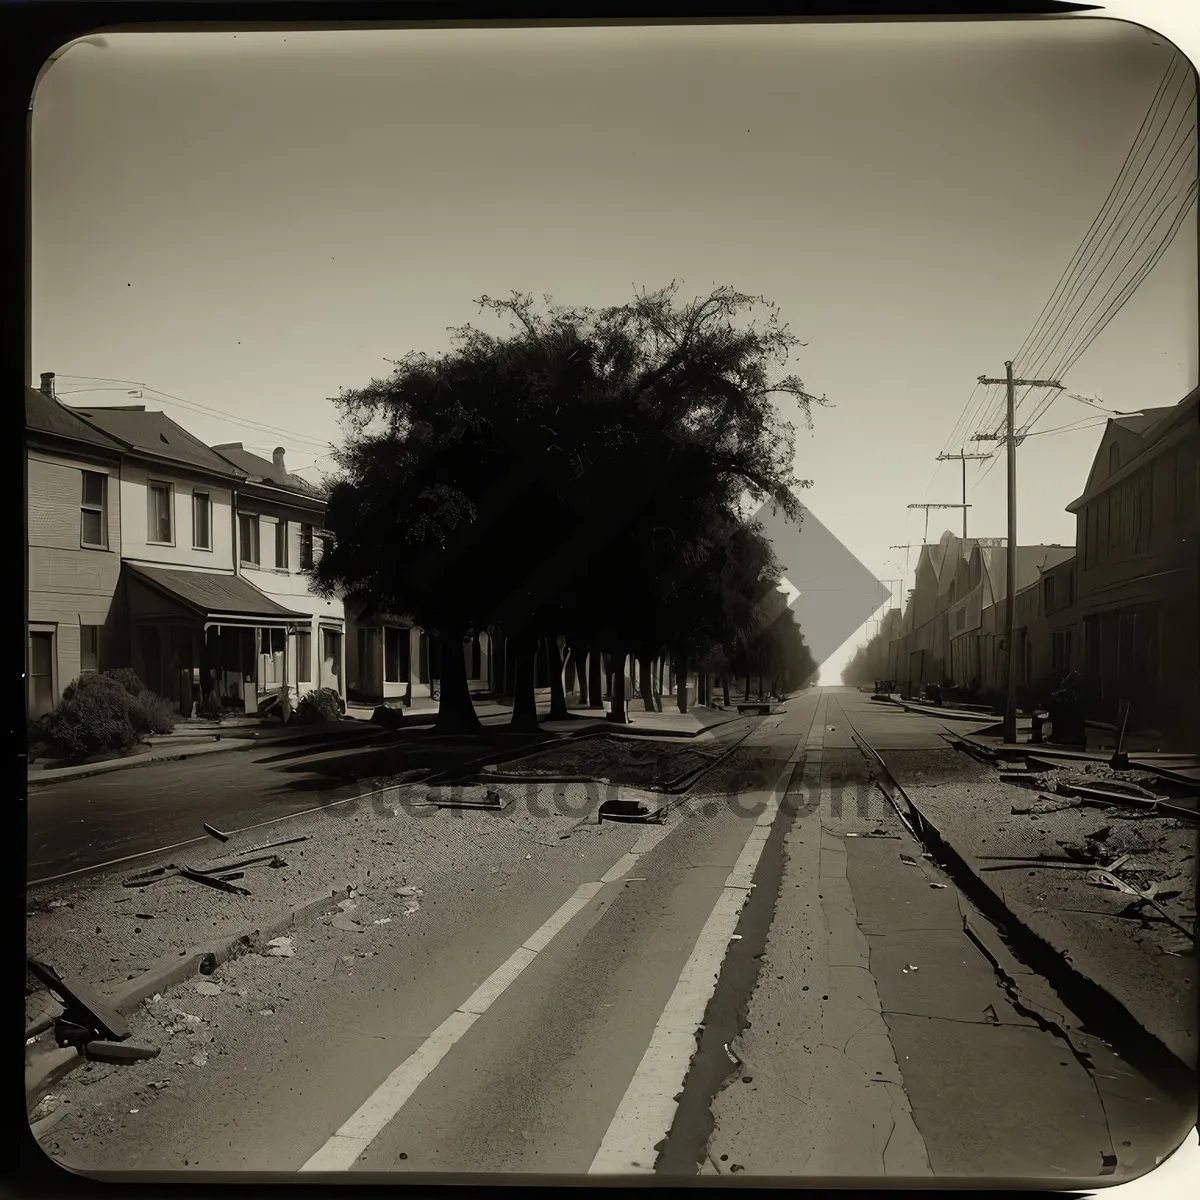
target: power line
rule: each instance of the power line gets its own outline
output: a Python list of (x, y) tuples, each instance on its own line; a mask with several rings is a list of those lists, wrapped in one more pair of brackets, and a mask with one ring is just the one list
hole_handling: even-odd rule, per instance
[[(85, 376), (61, 376), (72, 379), (95, 379), (113, 383), (120, 383), (150, 393), (155, 397), (163, 397), (177, 404), (186, 410), (221, 419), (243, 427), (284, 437), (309, 450), (326, 450), (331, 443), (307, 438), (293, 431), (238, 417), (218, 409), (187, 400), (137, 381)], [(97, 389), (79, 388), (66, 391), (60, 394), (75, 394), (81, 392), (121, 390), (121, 389)]]
[(1029, 334), (1014, 356), (1014, 361), (1023, 361), (1023, 356), (1029, 347), (1030, 340), (1058, 298), (1064, 285), (1077, 264), (1094, 232), (1109, 210), (1121, 184), (1126, 175), (1164, 94), (1171, 75), (1177, 63), (1178, 56), (1173, 56), (1151, 100), (1123, 164), (1104, 201), (1060, 278)]
[[(1149, 124), (1160, 107), (1166, 84), (1178, 64), (1176, 55), (1167, 71), (1123, 166), (1100, 211), (1084, 236), (1080, 246), (1060, 281), (1058, 305), (1063, 309), (1052, 319), (1040, 320), (1018, 356), (1028, 356), (1031, 368), (1040, 346), (1044, 350), (1046, 340), (1058, 326), (1063, 312), (1070, 305), (1082, 284), (1082, 276), (1068, 293), (1070, 279), (1076, 268), (1085, 276), (1098, 253), (1102, 253), (1127, 208), (1132, 190), (1145, 172), (1149, 161), (1163, 134), (1187, 76), (1186, 72), (1182, 75), (1169, 109), (1151, 144), (1147, 159), (1138, 169), (1129, 186), (1129, 192), (1116, 208), (1105, 229), (1098, 234), (1097, 229), (1113, 207), (1132, 162), (1149, 131)], [(1043, 326), (1040, 333), (1034, 337), (1039, 325)], [(1036, 360), (1039, 368), (1044, 359)], [(1179, 123), (1186, 115), (1186, 107)]]
[[(1042, 351), (1031, 365), (1038, 371), (1045, 369), (1077, 320), (1080, 310), (1097, 287), (1131, 233), (1145, 229), (1145, 222), (1137, 223), (1137, 219), (1151, 203), (1155, 194), (1165, 180), (1169, 166), (1188, 145), (1195, 128), (1194, 124), (1180, 140), (1173, 153), (1166, 151), (1154, 166), (1154, 172), (1157, 176), (1152, 186), (1147, 182), (1135, 193), (1139, 179), (1143, 176), (1169, 122), (1176, 103), (1191, 73), (1185, 69), (1146, 158), (1136, 172), (1125, 196), (1098, 238), (1096, 232), (1122, 189), (1122, 183), (1146, 138), (1150, 125), (1160, 108), (1172, 74), (1182, 61), (1177, 55), (1164, 75), (1124, 165), (1108, 196), (1056, 287), (1057, 300), (1053, 294), (1020, 353), (1025, 355), (1025, 348), (1029, 347), (1028, 361), (1036, 348)], [(1125, 232), (1115, 246), (1106, 253), (1116, 231), (1128, 214), (1131, 195), (1135, 203), (1149, 188), (1149, 193), (1133, 217), (1134, 224)], [(1083, 286), (1098, 253), (1102, 255), (1098, 273), (1073, 314), (1067, 316), (1068, 308)], [(1040, 419), (1053, 399), (1052, 394), (1039, 407), (1033, 420)], [(1176, 123), (1176, 133), (1182, 124), (1191, 106), (1190, 99)], [(1025, 404), (1033, 390), (1028, 388), (1017, 403), (1018, 408)], [(1079, 266), (1084, 273), (1072, 285), (1071, 280)], [(1068, 349), (1079, 341), (1080, 331), (1071, 338)], [(1165, 195), (1155, 203), (1155, 210), (1161, 208)], [(1128, 268), (1131, 261), (1127, 259), (1119, 274)], [(1063, 374), (1060, 366), (1053, 373)], [(1158, 170), (1166, 162), (1167, 170)], [(1178, 178), (1183, 166), (1175, 172)], [(1144, 239), (1137, 249), (1146, 244)]]
[[(1138, 221), (1149, 205), (1153, 196), (1148, 196), (1134, 215), (1129, 226), (1118, 240), (1104, 266), (1083, 296), (1074, 314), (1063, 326), (1059, 334), (1047, 347), (1041, 362), (1048, 362), (1069, 334), (1071, 327), (1104, 277), (1105, 271), (1116, 259), (1122, 247), (1131, 236), (1139, 235), (1147, 230), (1147, 220), (1151, 231), (1161, 217), (1161, 210), (1165, 201), (1171, 198), (1169, 190), (1157, 202), (1146, 217)], [(1186, 156), (1176, 170), (1169, 186), (1174, 187), (1189, 164)], [(1173, 161), (1185, 148), (1196, 128), (1193, 123), (1185, 139), (1172, 156)], [(1145, 238), (1136, 245), (1132, 253), (1136, 255), (1150, 235), (1147, 231)], [(1127, 259), (1121, 270), (1128, 268), (1130, 259)]]

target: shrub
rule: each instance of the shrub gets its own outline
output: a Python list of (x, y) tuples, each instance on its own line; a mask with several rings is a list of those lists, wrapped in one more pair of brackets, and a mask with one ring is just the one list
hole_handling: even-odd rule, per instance
[(127, 667), (121, 667), (105, 671), (103, 676), (120, 684), (131, 696), (136, 697), (148, 694), (149, 690), (132, 669)]
[(315, 723), (325, 721), (337, 721), (341, 713), (341, 701), (337, 692), (330, 688), (319, 688), (308, 693), (301, 699), (296, 709), (293, 719), (301, 723)]
[(72, 760), (99, 754), (121, 753), (131, 748), (139, 739), (130, 717), (131, 699), (126, 691), (114, 681), (98, 675), (84, 675), (65, 690), (62, 701), (42, 722), (42, 732), (49, 750), (54, 757)]
[(180, 716), (167, 700), (145, 689), (142, 693), (131, 696), (129, 704), (129, 717), (135, 731), (140, 735), (155, 734), (168, 734), (173, 731)]
[(72, 700), (76, 696), (85, 694), (94, 695), (97, 703), (106, 703), (115, 710), (127, 711), (130, 699), (130, 692), (119, 682), (107, 674), (87, 673), (78, 677), (64, 689), (62, 698), (64, 702)]

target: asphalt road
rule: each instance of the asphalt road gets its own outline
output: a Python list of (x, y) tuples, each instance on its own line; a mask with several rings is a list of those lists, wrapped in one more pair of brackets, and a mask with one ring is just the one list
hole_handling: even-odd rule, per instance
[[(785, 715), (766, 719), (714, 777), (662, 826), (627, 825), (557, 874), (535, 873), (503, 894), (464, 874), (459, 905), (423, 909), (419, 935), (346, 967), (346, 937), (317, 930), (271, 986), (280, 994), (268, 1016), (239, 1009), (223, 1012), (208, 1063), (148, 1100), (118, 1076), (95, 1089), (97, 1114), (60, 1145), (62, 1162), (84, 1171), (300, 1171), (440, 1177), (445, 1172), (501, 1174), (671, 1173), (1019, 1180), (1061, 1187), (1098, 1176), (1115, 1159), (1117, 1179), (1139, 1173), (1179, 1144), (1189, 1115), (1091, 1036), (1079, 1034), (1090, 1061), (1012, 1002), (993, 965), (966, 933), (970, 908), (868, 786), (847, 725), (883, 741), (929, 738), (928, 725), (900, 727), (848, 689), (821, 689), (796, 698)], [(1010, 961), (1009, 973), (1032, 995), (1039, 983)], [(980, 935), (1004, 961), (1000, 940), (984, 929)]]
[(29, 790), (27, 837), (27, 879), (32, 883), (204, 838), (204, 822), (228, 832), (267, 823), (361, 793), (372, 778), (401, 772), (416, 765), (453, 766), (480, 753), (477, 743), (440, 737), (434, 748), (425, 731), (394, 737), (385, 733), (367, 745), (306, 747), (281, 745), (207, 755), (46, 784)]

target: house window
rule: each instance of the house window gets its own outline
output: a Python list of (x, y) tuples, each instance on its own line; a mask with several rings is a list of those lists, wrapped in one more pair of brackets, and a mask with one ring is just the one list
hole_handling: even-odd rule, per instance
[(40, 630), (30, 630), (29, 635), (28, 695), (29, 718), (36, 719), (50, 712), (55, 705), (54, 672), (55, 648), (55, 635), (52, 631)]
[(288, 522), (281, 520), (275, 525), (275, 564), (277, 569), (288, 570)]
[(1054, 610), (1055, 598), (1055, 580), (1053, 576), (1048, 576), (1043, 580), (1044, 610), (1048, 613)]
[(107, 549), (107, 476), (99, 472), (82, 471), (81, 527), (81, 547)]
[(259, 531), (259, 517), (255, 514), (239, 514), (239, 524), (240, 560), (243, 564), (257, 566), (260, 562)]
[(300, 567), (305, 570), (313, 568), (314, 563), (314, 533), (313, 526), (309, 524), (302, 524), (300, 538)]
[(1052, 633), (1052, 670), (1063, 675), (1071, 671), (1072, 645), (1072, 631), (1059, 631)]
[(299, 682), (310, 683), (312, 679), (312, 638), (311, 631), (301, 630), (296, 633), (297, 661), (297, 678)]
[(320, 553), (318, 557), (322, 557), (328, 553), (332, 549), (333, 541), (332, 535), (325, 531), (318, 531), (316, 535), (317, 543)]
[(152, 544), (173, 545), (173, 489), (170, 483), (151, 481), (148, 486), (148, 502), (149, 524), (148, 539)]
[(387, 627), (384, 631), (384, 682), (395, 683), (402, 683), (407, 681), (409, 673), (409, 629)]
[(1153, 479), (1152, 468), (1147, 468), (1140, 471), (1135, 484), (1135, 506), (1136, 518), (1135, 541), (1135, 552), (1142, 553), (1149, 551), (1151, 543), (1153, 510)]
[(1200, 471), (1198, 467), (1197, 445), (1184, 443), (1177, 448), (1175, 485), (1176, 497), (1176, 517), (1181, 522), (1190, 522), (1194, 520), (1200, 507)]
[(193, 548), (207, 550), (212, 550), (211, 511), (211, 498), (208, 492), (194, 490), (192, 499), (193, 511)]
[(93, 625), (80, 625), (80, 673), (93, 673), (99, 671), (99, 626)]

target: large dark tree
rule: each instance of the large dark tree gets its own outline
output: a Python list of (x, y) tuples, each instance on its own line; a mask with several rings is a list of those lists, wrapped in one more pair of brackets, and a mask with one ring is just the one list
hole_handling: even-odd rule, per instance
[[(689, 575), (710, 570), (742, 523), (743, 506), (769, 503), (797, 517), (793, 428), (777, 416), (775, 398), (790, 397), (807, 420), (815, 398), (791, 375), (774, 376), (797, 344), (771, 306), (726, 288), (681, 305), (674, 287), (604, 310), (536, 305), (527, 297), (480, 301), (483, 309), (508, 322), (501, 336), (467, 326), (457, 331), (453, 351), (437, 357), (414, 353), (397, 363), (391, 376), (339, 397), (347, 438), (328, 500), (333, 544), (312, 573), (318, 589), (364, 595), (408, 613), (455, 648), (469, 631), (499, 626), (515, 661), (514, 725), (535, 725), (534, 658), (540, 644), (548, 650), (555, 715), (563, 715), (561, 646), (588, 647), (591, 697), (595, 698), (597, 650), (607, 651), (614, 674), (613, 719), (624, 720), (624, 663), (633, 654), (650, 688), (650, 661), (665, 649), (725, 638), (728, 622), (717, 601), (690, 607), (680, 601)], [(458, 730), (477, 728), (460, 653), (446, 653), (438, 728)]]

